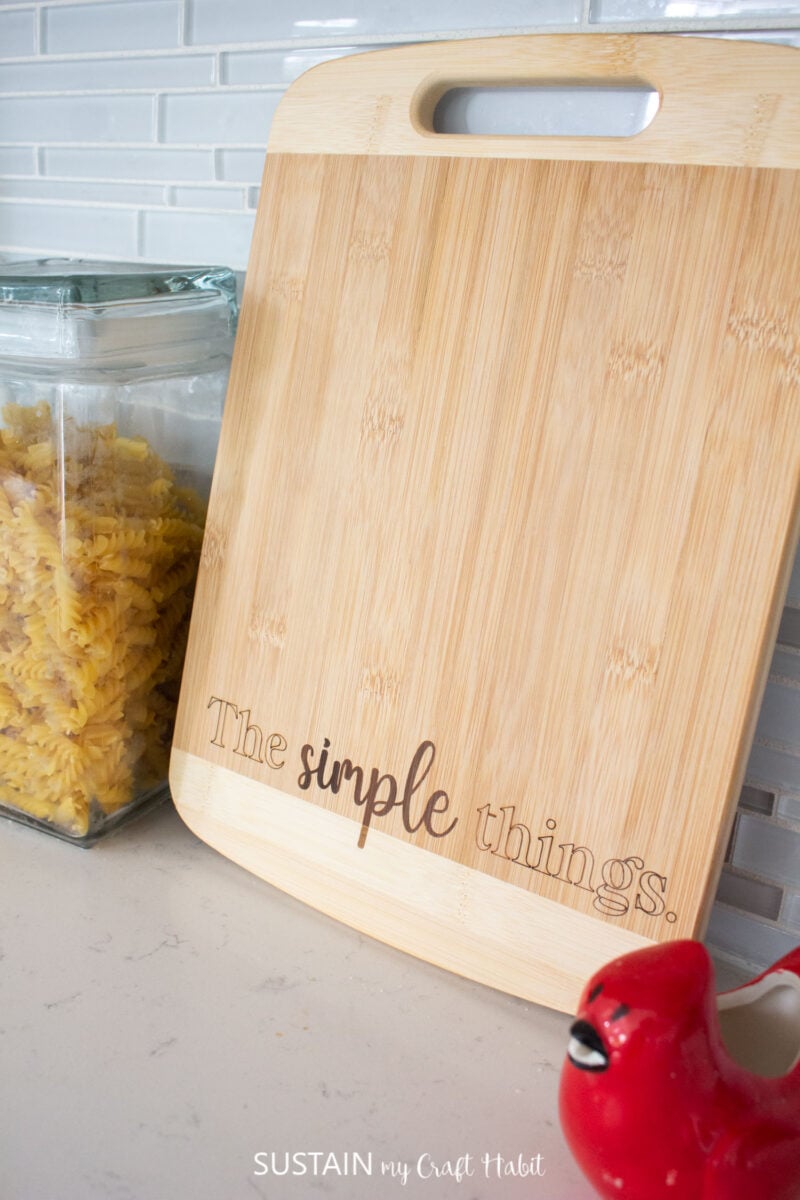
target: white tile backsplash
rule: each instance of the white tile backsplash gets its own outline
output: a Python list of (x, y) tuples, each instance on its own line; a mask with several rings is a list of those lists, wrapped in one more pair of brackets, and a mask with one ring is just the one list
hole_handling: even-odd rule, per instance
[(0, 136), (6, 142), (36, 142), (43, 143), (80, 141), (99, 142), (152, 141), (154, 129), (153, 100), (150, 95), (119, 95), (89, 96), (64, 95), (0, 97)]
[(226, 44), (297, 39), (320, 43), (377, 37), (408, 40), (423, 33), (466, 34), (479, 30), (505, 30), (538, 25), (563, 26), (578, 25), (582, 10), (581, 0), (498, 0), (490, 5), (483, 0), (430, 0), (426, 3), (404, 3), (399, 0), (352, 0), (346, 5), (333, 5), (327, 0), (237, 0), (234, 4), (211, 0), (187, 0), (189, 44)]
[(746, 785), (742, 788), (739, 800), (740, 807), (748, 811), (759, 812), (763, 815), (772, 815), (775, 809), (775, 794), (767, 790), (756, 788), (750, 785)]
[(764, 786), (778, 790), (800, 795), (800, 756), (770, 742), (756, 739), (751, 748), (747, 771), (749, 780), (758, 786)]
[(770, 680), (767, 684), (756, 729), (756, 737), (769, 738), (782, 743), (784, 748), (792, 750), (800, 754), (800, 689), (797, 685), (789, 686)]
[(92, 252), (100, 256), (119, 259), (138, 255), (136, 211), (97, 207), (75, 207), (59, 204), (26, 202), (0, 202), (0, 245), (17, 247), (46, 254), (82, 255), (88, 243), (93, 247)]
[(735, 958), (756, 966), (768, 966), (798, 946), (797, 937), (790, 931), (768, 922), (759, 920), (720, 903), (713, 906), (706, 939), (712, 946)]
[(247, 150), (230, 149), (217, 151), (217, 166), (218, 178), (226, 180), (260, 184), (263, 174), (265, 159), (265, 149)]
[(266, 147), (271, 119), (282, 92), (239, 91), (231, 90), (213, 92), (172, 94), (162, 97), (159, 122), (160, 140), (165, 142), (188, 143), (196, 141), (201, 130), (204, 140), (219, 143), (253, 144)]
[(0, 176), (0, 199), (11, 198), (23, 198), (61, 200), (69, 202), (81, 201), (95, 203), (123, 204), (129, 207), (133, 204), (163, 204), (165, 200), (165, 185), (147, 184), (132, 185), (128, 183), (90, 180), (62, 180), (41, 178), (31, 179), (11, 179)]
[(782, 922), (787, 929), (800, 934), (800, 891), (787, 892), (784, 901), (782, 916)]
[[(492, 32), (639, 29), (701, 31), (800, 44), (800, 0), (499, 0), (492, 6), (481, 0), (353, 0), (346, 8), (321, 0), (7, 0), (0, 0), (0, 255), (52, 253), (190, 263), (222, 262), (241, 272), (246, 266), (271, 119), (284, 89), (300, 74), (321, 61), (391, 43)], [(724, 869), (707, 939), (723, 954), (764, 966), (796, 943), (800, 927), (800, 556), (793, 570), (779, 644), (775, 653), (746, 773), (750, 791), (742, 795), (731, 859)]]
[(800, 650), (785, 646), (778, 645), (774, 653), (770, 667), (770, 678), (785, 685), (800, 688)]
[(184, 149), (170, 148), (168, 152), (161, 148), (127, 147), (123, 148), (99, 147), (46, 147), (40, 151), (43, 174), (71, 178), (143, 181), (213, 180), (215, 176), (213, 149)]
[(220, 77), (223, 84), (238, 85), (273, 85), (286, 86), (311, 67), (332, 59), (376, 49), (376, 46), (366, 45), (361, 47), (347, 46), (332, 48), (307, 48), (301, 47), (274, 50), (225, 52), (220, 54)]
[(222, 187), (175, 186), (169, 189), (169, 203), (178, 207), (200, 208), (211, 210), (241, 210), (243, 201), (243, 195), (242, 188)]
[[(730, 32), (725, 35), (733, 40), (756, 40), (773, 44), (779, 44), (791, 46), (800, 46), (800, 31), (780, 30), (781, 29), (767, 30), (762, 29), (758, 30), (747, 29), (739, 32)], [(712, 34), (698, 34), (698, 36), (716, 36)]]
[(784, 610), (778, 633), (778, 640), (789, 646), (800, 649), (800, 609), (788, 606)]
[(29, 9), (4, 11), (0, 11), (0, 56), (9, 57), (31, 55), (36, 51), (36, 31), (35, 10)]
[(0, 146), (0, 176), (31, 175), (36, 174), (36, 153), (33, 147)]
[(768, 920), (777, 920), (780, 913), (783, 896), (782, 889), (778, 886), (750, 876), (726, 867), (722, 872), (717, 893), (717, 900), (728, 905), (741, 909)]
[[(800, 827), (800, 798), (793, 796), (781, 796), (778, 801), (776, 815), (788, 821), (794, 822)], [(800, 772), (797, 779), (800, 783)]]
[(800, 872), (800, 831), (757, 815), (746, 813), (739, 813), (734, 847), (731, 861), (734, 866), (755, 875), (789, 885), (797, 883)]
[(800, 556), (795, 560), (788, 587), (787, 602), (799, 608), (800, 608)]
[(217, 61), (212, 54), (189, 55), (122, 56), (92, 59), (89, 65), (85, 59), (40, 59), (36, 61), (0, 63), (0, 93), (34, 92), (91, 92), (99, 90), (164, 89), (213, 85)]
[[(114, 0), (104, 4), (78, 5), (52, 5), (43, 9), (42, 46), (44, 53), (69, 54), (80, 52), (175, 48), (181, 43), (181, 5), (179, 0), (135, 0), (131, 2)], [(219, 4), (224, 11), (225, 4)]]
[(216, 214), (196, 213), (171, 210), (149, 210), (142, 213), (142, 256), (151, 261), (170, 261), (188, 265), (212, 261), (216, 264), (227, 265), (241, 261), (247, 255), (256, 215), (246, 212), (230, 213), (221, 235)]
[(757, 21), (766, 18), (796, 16), (796, 3), (792, 0), (717, 0), (641, 0), (591, 0), (590, 19), (596, 21), (618, 21), (635, 22), (643, 20), (677, 21), (681, 19), (692, 20), (732, 20), (736, 18)]

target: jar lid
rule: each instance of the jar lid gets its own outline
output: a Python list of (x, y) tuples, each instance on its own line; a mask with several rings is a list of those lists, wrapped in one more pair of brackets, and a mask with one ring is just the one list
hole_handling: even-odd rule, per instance
[(208, 357), (230, 348), (237, 316), (236, 277), (230, 269), (218, 266), (182, 267), (129, 263), (110, 263), (55, 259), (0, 263), (0, 357), (46, 360), (84, 360), (91, 363), (110, 361), (150, 365)]

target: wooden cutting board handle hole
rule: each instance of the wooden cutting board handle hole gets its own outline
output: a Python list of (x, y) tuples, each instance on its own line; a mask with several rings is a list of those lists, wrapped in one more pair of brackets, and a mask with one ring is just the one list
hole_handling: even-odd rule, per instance
[(640, 133), (652, 123), (660, 106), (659, 92), (645, 84), (606, 86), (558, 83), (550, 84), (470, 86), (453, 87), (445, 91), (433, 108), (430, 132), (449, 135), (498, 136), (630, 138)]

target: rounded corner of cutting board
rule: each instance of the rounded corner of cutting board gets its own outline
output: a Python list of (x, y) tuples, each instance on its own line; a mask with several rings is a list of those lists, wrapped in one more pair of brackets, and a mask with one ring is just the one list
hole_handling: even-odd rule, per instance
[(367, 935), (470, 980), (564, 1012), (574, 1011), (582, 986), (601, 965), (619, 955), (651, 944), (651, 939), (597, 919), (374, 829), (367, 849), (357, 848), (357, 822), (176, 748), (170, 762), (170, 784), (177, 812), (192, 832), (211, 847), (275, 887)]
[(192, 818), (198, 809), (190, 803), (184, 805), (184, 800), (186, 789), (186, 770), (188, 762), (193, 756), (188, 754), (173, 747), (170, 753), (168, 773), (168, 781), (170, 796), (176, 811), (186, 826), (202, 840), (205, 840), (202, 833), (194, 827)]

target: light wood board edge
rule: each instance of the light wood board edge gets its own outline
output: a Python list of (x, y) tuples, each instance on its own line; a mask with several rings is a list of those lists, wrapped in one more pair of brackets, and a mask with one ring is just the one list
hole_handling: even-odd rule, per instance
[[(291, 85), (272, 119), (268, 153), (381, 154), (657, 162), (709, 165), (800, 167), (800, 61), (793, 47), (654, 34), (566, 34), (514, 36), (409, 45), (340, 59), (314, 66)], [(651, 87), (659, 93), (661, 107), (649, 127), (629, 138), (443, 135), (432, 132), (432, 116), (437, 102), (448, 88), (475, 85), (574, 85), (582, 82)]]
[(574, 1012), (583, 985), (600, 966), (621, 954), (649, 945), (650, 940), (605, 921), (598, 920), (373, 829), (367, 851), (357, 849), (353, 821), (184, 751), (172, 749), (169, 781), (177, 810), (188, 827), (206, 843), (256, 875), (319, 910), (379, 940), (477, 982), (565, 1012)]
[(793, 520), (786, 532), (781, 565), (773, 591), (771, 613), (765, 626), (761, 652), (758, 659), (750, 697), (750, 707), (746, 725), (742, 730), (735, 765), (731, 773), (730, 788), (725, 808), (726, 816), (719, 827), (700, 909), (698, 928), (703, 931), (707, 929), (725, 861), (725, 853), (733, 831), (740, 795), (745, 782), (747, 766), (766, 689), (770, 669), (789, 588), (794, 563), (800, 541), (800, 477), (796, 482)]

